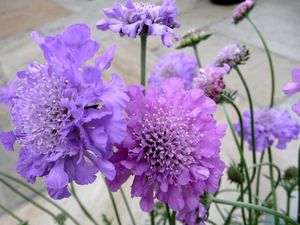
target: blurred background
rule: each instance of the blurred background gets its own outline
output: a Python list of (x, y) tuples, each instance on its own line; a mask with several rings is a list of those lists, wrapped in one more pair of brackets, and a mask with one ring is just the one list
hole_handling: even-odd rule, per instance
[[(69, 25), (75, 23), (87, 23), (92, 29), (92, 37), (101, 43), (101, 52), (115, 42), (117, 47), (114, 63), (109, 72), (116, 72), (123, 77), (128, 84), (135, 84), (139, 82), (139, 40), (133, 40), (126, 37), (120, 38), (116, 33), (96, 31), (95, 25), (98, 20), (104, 16), (101, 10), (105, 7), (112, 7), (113, 0), (0, 0), (0, 85), (4, 85), (15, 76), (16, 72), (26, 67), (27, 63), (33, 60), (43, 62), (42, 53), (36, 44), (31, 40), (30, 32), (34, 30), (46, 35), (54, 35), (62, 31)], [(199, 51), (201, 59), (204, 64), (211, 63), (224, 45), (236, 43), (244, 44), (250, 49), (251, 55), (247, 64), (241, 68), (250, 87), (256, 108), (267, 107), (270, 93), (270, 78), (267, 60), (260, 41), (250, 25), (245, 21), (236, 26), (232, 24), (231, 14), (235, 5), (226, 6), (213, 4), (208, 0), (177, 0), (180, 15), (178, 20), (182, 27), (176, 32), (180, 35), (193, 28), (201, 29), (214, 34), (209, 40), (200, 44)], [(283, 85), (291, 80), (291, 68), (300, 67), (300, 0), (256, 0), (256, 5), (251, 13), (251, 17), (264, 34), (272, 51), (276, 74), (276, 93), (275, 104), (277, 108), (288, 109), (300, 96), (286, 97), (282, 91)], [(50, 217), (17, 196), (9, 189), (0, 183), (0, 202), (16, 212), (21, 217), (29, 220), (31, 225), (41, 225), (54, 224)], [(100, 176), (97, 182), (87, 187), (77, 187), (79, 196), (100, 222), (102, 213), (107, 214), (109, 218), (113, 217), (113, 212), (106, 188)], [(162, 45), (160, 39), (152, 36), (149, 40), (147, 58), (147, 72), (148, 76), (160, 55), (169, 52), (179, 52), (174, 47), (169, 49)], [(287, 150), (283, 152), (274, 149), (274, 159), (282, 170), (297, 163), (298, 143), (293, 142), (289, 145)], [(247, 109), (248, 105), (243, 88), (237, 75), (233, 72), (225, 78), (227, 87), (238, 91), (239, 95), (236, 101), (242, 110)], [(0, 170), (19, 177), (15, 171), (15, 164), (18, 157), (18, 152), (8, 153), (0, 146)], [(234, 145), (229, 131), (222, 144), (222, 158), (228, 166), (230, 161), (237, 158), (237, 150)], [(80, 210), (71, 198), (57, 202), (73, 214), (85, 225), (91, 224), (82, 215)], [(8, 110), (0, 104), (0, 130), (9, 130), (10, 124)], [(138, 209), (138, 198), (130, 201), (136, 216), (141, 225), (149, 217)], [(131, 225), (130, 221), (119, 193), (116, 196), (124, 225)], [(0, 225), (15, 225), (15, 221), (0, 212)], [(217, 113), (216, 118), (220, 124), (227, 123), (221, 109)], [(44, 179), (39, 179), (35, 186), (41, 191), (45, 190)], [(210, 218), (218, 223), (220, 219), (213, 207)], [(226, 181), (227, 176), (225, 172), (221, 188), (234, 187)], [(268, 192), (269, 183), (261, 179), (262, 191)], [(34, 199), (51, 210), (56, 211), (40, 198)], [(285, 206), (285, 198), (283, 192), (279, 194), (280, 202)], [(36, 197), (31, 193), (25, 191), (14, 184), (23, 193), (33, 198)], [(291, 213), (295, 216), (297, 203), (294, 200)], [(235, 194), (227, 195), (223, 197), (231, 199), (236, 198)], [(233, 120), (237, 122), (235, 113), (230, 111)], [(192, 49), (184, 49), (186, 53), (193, 54)], [(130, 195), (128, 189), (125, 188), (126, 194)], [(72, 224), (69, 220), (66, 224)], [(127, 187), (131, 186), (129, 181)]]

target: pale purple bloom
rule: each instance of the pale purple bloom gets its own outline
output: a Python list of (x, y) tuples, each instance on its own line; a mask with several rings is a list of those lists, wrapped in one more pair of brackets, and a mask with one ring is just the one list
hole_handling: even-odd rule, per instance
[(235, 8), (233, 12), (232, 17), (233, 18), (235, 23), (237, 23), (243, 19), (251, 10), (253, 8), (254, 4), (253, 0), (246, 0), (240, 4)]
[(176, 78), (171, 78), (163, 82), (160, 86), (154, 85), (147, 89), (144, 96), (142, 86), (132, 86), (128, 88), (130, 100), (127, 111), (129, 117), (126, 138), (118, 148), (119, 150), (112, 158), (118, 171), (114, 181), (107, 181), (112, 191), (117, 191), (124, 182), (128, 179), (131, 173), (134, 177), (131, 193), (133, 197), (141, 197), (140, 205), (141, 209), (148, 212), (154, 208), (154, 198), (169, 205), (172, 210), (186, 212), (192, 211), (199, 207), (199, 199), (205, 192), (213, 193), (217, 190), (219, 180), (223, 173), (224, 164), (220, 159), (220, 151), (221, 139), (225, 133), (226, 126), (218, 126), (212, 115), (216, 109), (216, 105), (214, 101), (206, 96), (202, 90), (196, 89), (185, 91), (182, 81)]
[(113, 9), (104, 9), (104, 12), (107, 18), (103, 20), (100, 20), (97, 24), (97, 28), (104, 31), (109, 30), (113, 32), (118, 33), (122, 36), (126, 35), (132, 38), (135, 38), (139, 35), (145, 35), (160, 36), (162, 40), (163, 44), (169, 47), (172, 45), (172, 38), (179, 40), (173, 29), (180, 26), (175, 20), (178, 15), (178, 11), (176, 5), (176, 0), (164, 0), (162, 5), (157, 5), (149, 3), (139, 2), (134, 2), (130, 0), (126, 0), (124, 5), (116, 1)]
[(223, 48), (218, 54), (217, 58), (214, 63), (215, 66), (224, 66), (222, 65), (227, 64), (231, 67), (241, 64), (246, 60), (249, 58), (249, 52), (245, 46), (241, 46), (238, 44), (231, 44), (233, 45), (228, 45)]
[(205, 94), (209, 97), (212, 98), (215, 102), (220, 96), (220, 95), (225, 87), (225, 84), (223, 80), (224, 75), (228, 73), (230, 69), (230, 67), (226, 64), (225, 63), (223, 67), (217, 67), (211, 64), (209, 64), (204, 67), (200, 69), (199, 70), (196, 77), (193, 80), (193, 88), (198, 88), (204, 90)]
[(182, 79), (183, 82), (186, 89), (191, 89), (192, 87), (192, 83), (193, 79), (196, 75), (198, 68), (197, 62), (195, 57), (193, 56), (187, 55), (183, 53), (172, 53), (170, 54), (166, 54), (161, 57), (158, 61), (151, 75), (148, 80), (149, 84), (159, 84), (164, 81), (164, 80), (172, 77), (176, 77)]
[[(294, 68), (292, 72), (292, 78), (293, 82), (291, 83), (289, 83), (284, 86), (284, 90), (285, 94), (290, 95), (300, 92), (300, 68)], [(292, 109), (300, 116), (300, 101), (294, 105)]]
[[(286, 148), (287, 143), (293, 140), (297, 140), (300, 129), (300, 127), (296, 121), (292, 119), (288, 112), (277, 109), (264, 109), (254, 112), (254, 123), (256, 146), (256, 150), (260, 152), (271, 146), (276, 143), (276, 147), (282, 150)], [(251, 142), (252, 144), (250, 117), (250, 112), (246, 111), (243, 115), (244, 133), (244, 137), (249, 143), (249, 149), (252, 149)], [(240, 125), (235, 123), (234, 128), (240, 136)]]
[(65, 32), (53, 37), (44, 37), (37, 33), (33, 33), (33, 37), (43, 51), (47, 64), (31, 63), (26, 70), (18, 72), (16, 80), (12, 82), (11, 87), (4, 91), (3, 101), (11, 106), (12, 123), (16, 128), (12, 131), (0, 133), (0, 140), (7, 150), (12, 150), (15, 142), (20, 144), (19, 160), (17, 164), (17, 170), (29, 183), (34, 183), (37, 177), (45, 176), (48, 193), (53, 199), (59, 199), (70, 196), (68, 189), (68, 184), (73, 181), (78, 184), (90, 184), (96, 179), (96, 173), (100, 171), (110, 180), (114, 179), (116, 173), (114, 166), (109, 160), (113, 153), (112, 145), (122, 141), (126, 133), (126, 120), (123, 111), (129, 100), (125, 92), (125, 87), (123, 81), (117, 75), (113, 75), (111, 81), (107, 83), (101, 79), (103, 71), (109, 68), (112, 61), (115, 46), (110, 47), (103, 55), (96, 58), (95, 65), (87, 66), (83, 64), (93, 57), (99, 48), (99, 43), (90, 39), (90, 30), (85, 24), (76, 24), (67, 28)]

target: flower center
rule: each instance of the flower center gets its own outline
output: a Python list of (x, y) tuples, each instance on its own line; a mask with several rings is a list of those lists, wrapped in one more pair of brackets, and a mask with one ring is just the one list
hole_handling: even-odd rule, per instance
[[(17, 120), (17, 133), (20, 137), (23, 144), (30, 145), (37, 151), (43, 153), (54, 151), (56, 147), (62, 144), (61, 138), (61, 125), (67, 123), (70, 119), (67, 108), (61, 106), (60, 102), (63, 98), (63, 93), (66, 87), (67, 82), (61, 79), (57, 76), (43, 73), (36, 76), (31, 75), (27, 77), (27, 84), (21, 83), (20, 84), (17, 90), (17, 96), (19, 97), (14, 99), (14, 105), (13, 112)], [(23, 131), (18, 133), (18, 130)]]
[(153, 4), (141, 2), (134, 2), (134, 4), (136, 11), (140, 16), (142, 15), (146, 15), (150, 17), (150, 19), (154, 20), (155, 19), (159, 17), (159, 14), (161, 7)]
[(171, 179), (171, 183), (176, 183), (176, 179), (180, 174), (183, 168), (191, 166), (194, 162), (193, 152), (198, 143), (199, 135), (199, 129), (194, 126), (191, 119), (186, 111), (181, 107), (175, 109), (171, 106), (166, 107), (162, 106), (149, 108), (148, 113), (144, 114), (143, 121), (139, 142), (144, 154), (143, 156), (147, 161), (152, 174), (160, 175)]

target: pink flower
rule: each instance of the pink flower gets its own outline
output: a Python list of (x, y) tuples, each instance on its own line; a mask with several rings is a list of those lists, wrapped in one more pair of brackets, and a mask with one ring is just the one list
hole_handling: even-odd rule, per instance
[(160, 86), (155, 85), (147, 89), (145, 95), (141, 86), (129, 86), (128, 93), (130, 100), (127, 111), (129, 117), (126, 137), (124, 142), (118, 147), (119, 151), (111, 158), (118, 172), (114, 180), (108, 182), (112, 191), (117, 191), (130, 175), (134, 176), (131, 193), (133, 197), (141, 197), (140, 206), (143, 210), (149, 212), (154, 208), (154, 198), (169, 205), (172, 210), (187, 212), (194, 211), (199, 205), (199, 199), (205, 192), (213, 193), (217, 190), (219, 180), (223, 173), (224, 165), (219, 156), (221, 140), (225, 133), (225, 126), (218, 126), (212, 115), (216, 109), (216, 105), (214, 101), (206, 96), (202, 90), (196, 88), (185, 92), (183, 82), (175, 77), (164, 81)]
[(237, 6), (234, 10), (232, 16), (236, 24), (242, 20), (251, 10), (253, 8), (254, 4), (253, 0), (246, 0)]

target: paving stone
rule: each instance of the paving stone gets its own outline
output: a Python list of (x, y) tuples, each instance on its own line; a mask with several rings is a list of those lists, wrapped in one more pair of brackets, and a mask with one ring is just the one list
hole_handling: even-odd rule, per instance
[[(299, 26), (300, 14), (300, 1), (296, 0), (290, 0), (286, 1), (282, 0), (278, 0), (266, 1), (260, 0), (251, 12), (250, 16), (260, 29), (268, 41), (269, 46), (271, 50), (278, 54), (295, 60), (300, 61), (300, 43), (295, 37), (300, 37), (300, 30), (295, 28)], [(247, 21), (243, 21), (237, 26), (232, 26), (232, 20), (229, 15), (227, 19), (210, 27), (211, 29), (226, 36), (239, 39), (240, 40), (245, 41), (254, 45), (262, 47), (261, 42), (255, 34), (253, 29)]]
[(39, 26), (44, 23), (60, 18), (69, 14), (67, 10), (51, 0), (23, 0), (21, 1), (1, 0), (0, 7), (0, 28), (1, 26), (0, 38), (4, 38), (9, 36), (20, 32), (24, 32), (32, 29), (37, 26)]

